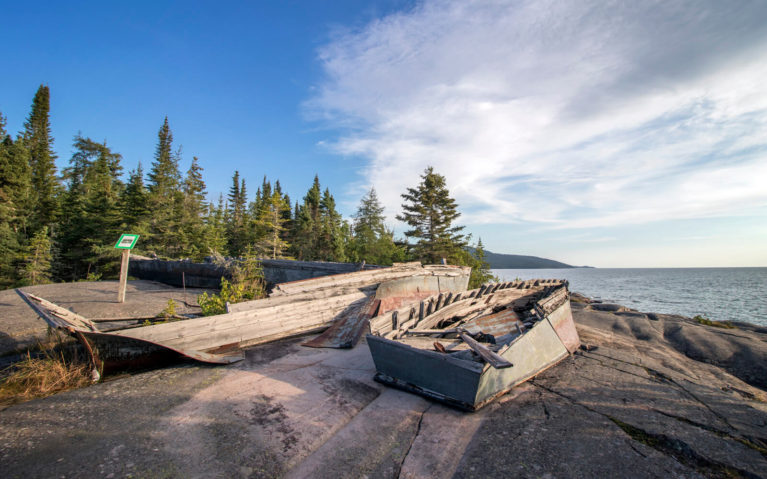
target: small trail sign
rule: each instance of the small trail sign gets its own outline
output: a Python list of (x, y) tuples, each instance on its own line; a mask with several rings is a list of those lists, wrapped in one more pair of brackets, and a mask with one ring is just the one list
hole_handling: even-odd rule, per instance
[(121, 266), (118, 290), (118, 302), (122, 304), (125, 300), (125, 295), (127, 287), (127, 280), (129, 265), (130, 251), (135, 245), (140, 235), (136, 234), (122, 234), (113, 248), (122, 250)]
[(114, 247), (116, 249), (120, 249), (129, 250), (133, 249), (140, 235), (136, 234), (122, 234), (117, 242)]

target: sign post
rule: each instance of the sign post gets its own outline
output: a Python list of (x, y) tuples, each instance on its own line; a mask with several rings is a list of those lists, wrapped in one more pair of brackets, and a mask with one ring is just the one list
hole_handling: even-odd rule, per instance
[(127, 285), (127, 280), (129, 265), (130, 251), (135, 245), (139, 237), (139, 234), (122, 234), (113, 248), (122, 250), (121, 266), (118, 291), (118, 302), (122, 304), (125, 300), (125, 297)]

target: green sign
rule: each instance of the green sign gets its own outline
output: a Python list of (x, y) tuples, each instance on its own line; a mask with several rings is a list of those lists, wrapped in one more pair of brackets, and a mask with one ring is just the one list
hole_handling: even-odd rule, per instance
[(139, 234), (122, 234), (121, 236), (113, 248), (120, 249), (126, 249), (128, 250), (133, 249), (139, 237)]

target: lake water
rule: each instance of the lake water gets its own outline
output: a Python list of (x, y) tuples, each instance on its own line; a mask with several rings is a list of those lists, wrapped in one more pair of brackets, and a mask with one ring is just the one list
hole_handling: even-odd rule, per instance
[(545, 278), (566, 279), (570, 282), (570, 290), (604, 302), (617, 303), (641, 311), (683, 315), (691, 317), (701, 315), (713, 320), (734, 320), (767, 326), (767, 268), (684, 268), (628, 269), (577, 268), (573, 269), (500, 269), (491, 271), (502, 280)]

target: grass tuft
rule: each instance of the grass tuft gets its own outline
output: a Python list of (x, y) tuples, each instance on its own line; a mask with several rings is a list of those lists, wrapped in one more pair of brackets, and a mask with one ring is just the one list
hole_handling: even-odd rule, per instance
[(6, 407), (13, 404), (37, 398), (46, 397), (64, 391), (85, 386), (93, 382), (91, 363), (74, 360), (67, 361), (62, 352), (56, 353), (48, 351), (43, 357), (34, 358), (28, 353), (27, 358), (11, 366), (0, 372), (0, 407)]

